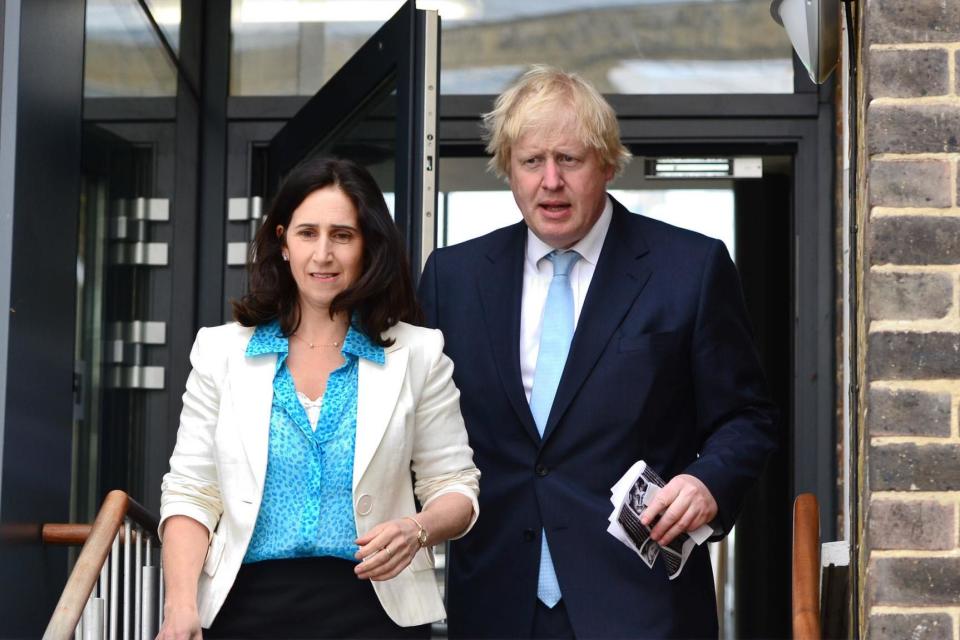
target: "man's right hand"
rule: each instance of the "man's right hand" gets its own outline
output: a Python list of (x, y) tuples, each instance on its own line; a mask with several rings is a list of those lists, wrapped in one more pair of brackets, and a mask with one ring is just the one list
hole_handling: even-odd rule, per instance
[(692, 531), (709, 522), (717, 515), (718, 507), (716, 501), (703, 482), (694, 476), (686, 474), (678, 474), (658, 491), (657, 495), (641, 516), (641, 521), (645, 526), (652, 527), (651, 538), (662, 546), (668, 545), (679, 533)]

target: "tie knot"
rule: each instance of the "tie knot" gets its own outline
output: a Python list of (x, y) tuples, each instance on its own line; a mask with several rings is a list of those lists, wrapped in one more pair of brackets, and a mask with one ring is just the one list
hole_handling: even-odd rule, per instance
[(547, 257), (553, 263), (554, 269), (554, 276), (564, 276), (568, 275), (569, 271), (572, 267), (582, 256), (575, 251), (568, 251), (560, 253), (556, 251), (552, 251)]

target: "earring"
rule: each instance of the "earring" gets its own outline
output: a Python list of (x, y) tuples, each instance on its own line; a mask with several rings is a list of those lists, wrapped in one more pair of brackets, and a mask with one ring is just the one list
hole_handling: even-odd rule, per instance
[(283, 261), (289, 261), (289, 257), (288, 255), (284, 253), (282, 256)]

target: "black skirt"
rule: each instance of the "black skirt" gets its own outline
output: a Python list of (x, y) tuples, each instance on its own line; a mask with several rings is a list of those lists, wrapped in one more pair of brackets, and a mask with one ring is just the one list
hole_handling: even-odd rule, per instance
[(358, 580), (354, 573), (355, 563), (340, 558), (318, 557), (262, 561), (242, 565), (224, 604), (209, 629), (204, 630), (204, 638), (396, 638), (425, 639), (430, 637), (430, 624), (411, 627), (401, 627), (395, 624), (384, 611), (369, 580)]

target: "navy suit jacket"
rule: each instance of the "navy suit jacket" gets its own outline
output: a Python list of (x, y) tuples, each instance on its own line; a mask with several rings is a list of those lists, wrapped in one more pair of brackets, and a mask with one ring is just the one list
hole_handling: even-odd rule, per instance
[(577, 638), (715, 638), (718, 632), (713, 581), (707, 545), (697, 547), (677, 580), (669, 581), (661, 559), (650, 570), (635, 553), (607, 533), (610, 488), (635, 461), (643, 458), (665, 479), (687, 472), (702, 480), (719, 504), (716, 525), (729, 532), (746, 492), (758, 476), (776, 440), (776, 411), (768, 398), (734, 266), (721, 242), (634, 214), (615, 201), (613, 216), (580, 317), (543, 438), (539, 436), (522, 386), (519, 361), (520, 308), (527, 227), (522, 222), (471, 241), (435, 251), (428, 260), (419, 289), (428, 324), (443, 331), (474, 456), (482, 475), (480, 497), (482, 517), (469, 535), (451, 544), (447, 607), (450, 637), (529, 637), (533, 626), (542, 529), (546, 530), (565, 606)]

